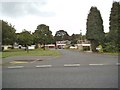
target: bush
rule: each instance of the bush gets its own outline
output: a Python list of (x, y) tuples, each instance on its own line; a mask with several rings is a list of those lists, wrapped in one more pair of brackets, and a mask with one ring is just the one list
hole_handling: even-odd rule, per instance
[(105, 44), (105, 48), (103, 49), (105, 53), (106, 52), (118, 52), (118, 47), (115, 46), (114, 43), (110, 42)]
[(96, 48), (98, 48), (98, 52), (103, 53), (103, 49), (102, 45), (100, 45)]

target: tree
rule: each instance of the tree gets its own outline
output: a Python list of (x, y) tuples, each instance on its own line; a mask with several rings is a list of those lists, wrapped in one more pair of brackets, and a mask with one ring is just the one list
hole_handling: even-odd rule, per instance
[[(120, 34), (120, 13), (117, 14), (119, 14), (118, 19), (118, 34)], [(120, 52), (120, 35), (118, 35), (118, 52)], [(118, 12), (120, 12), (120, 2), (119, 4), (119, 8), (118, 6), (119, 10)]]
[(32, 34), (28, 31), (24, 29), (22, 32), (17, 34), (17, 43), (26, 47), (29, 45), (32, 45), (33, 43), (33, 38)]
[(70, 36), (71, 44), (75, 45), (73, 44), (77, 44), (78, 40), (85, 40), (86, 38), (86, 36), (85, 35), (77, 34), (73, 34)]
[(103, 27), (103, 21), (99, 10), (95, 7), (91, 7), (90, 11), (87, 18), (87, 28), (86, 37), (89, 41), (90, 40), (93, 53), (94, 52), (96, 52), (96, 48), (99, 44), (103, 45), (104, 43), (104, 39), (105, 37)]
[(58, 30), (60, 31), (57, 31), (54, 37), (55, 38), (55, 42), (56, 41), (69, 40), (69, 36), (67, 32), (63, 30)]
[(9, 23), (2, 20), (1, 23), (2, 21), (2, 44), (5, 45), (13, 45), (15, 43), (16, 39), (16, 32), (15, 34), (16, 31), (14, 27), (15, 26), (10, 25), (12, 24), (7, 24)]
[(2, 45), (1, 47), (2, 43), (2, 20), (0, 20), (0, 51), (2, 51)]
[(120, 6), (119, 2), (114, 2), (112, 5), (111, 12), (109, 20), (110, 21), (109, 26), (110, 24), (109, 30), (110, 30), (108, 34), (108, 42), (111, 43), (112, 46), (111, 49), (114, 53), (115, 52), (119, 50), (120, 52), (120, 45), (119, 47), (120, 43), (120, 35), (118, 35), (120, 32), (120, 12), (119, 14), (120, 10)]
[(2, 20), (0, 20), (0, 43), (2, 43)]
[[(46, 45), (44, 44), (48, 44), (53, 43), (54, 39), (52, 33), (53, 32), (49, 30), (49, 26), (48, 26), (44, 24), (40, 24), (42, 25), (38, 25), (37, 28), (33, 34), (34, 36), (34, 43), (38, 44), (38, 43)], [(44, 47), (44, 49), (45, 49), (45, 48)]]
[(77, 41), (80, 40), (80, 34), (72, 34), (70, 38), (71, 38), (71, 44), (74, 44), (72, 45), (77, 44)]

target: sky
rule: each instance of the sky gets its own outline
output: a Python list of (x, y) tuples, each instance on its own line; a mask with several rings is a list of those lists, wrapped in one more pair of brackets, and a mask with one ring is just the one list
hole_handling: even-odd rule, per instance
[[(28, 31), (34, 32), (36, 30), (37, 26), (41, 24), (45, 24), (49, 26), (50, 30), (51, 30), (53, 35), (55, 35), (56, 31), (60, 30), (64, 30), (68, 32), (69, 35), (75, 34), (79, 34), (81, 29), (83, 35), (85, 35), (86, 31), (86, 25), (87, 17), (89, 13), (91, 7), (93, 6), (97, 7), (98, 11), (99, 9), (103, 20), (104, 30), (104, 32), (109, 32), (109, 18), (113, 0), (0, 0), (0, 19), (1, 19), (10, 23), (15, 27), (17, 33), (22, 32), (24, 28), (25, 29)], [(114, 0), (115, 1), (120, 1), (120, 0)]]

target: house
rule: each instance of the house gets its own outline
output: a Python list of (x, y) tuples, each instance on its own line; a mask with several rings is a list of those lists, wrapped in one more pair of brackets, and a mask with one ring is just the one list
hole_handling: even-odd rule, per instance
[(56, 47), (60, 49), (63, 49), (68, 47), (71, 43), (71, 41), (67, 40), (63, 40), (65, 41), (56, 41)]
[(48, 44), (44, 46), (47, 48), (55, 48), (55, 44)]
[(91, 46), (91, 45), (90, 41), (89, 41), (85, 39), (86, 40), (78, 40), (78, 41), (76, 45), (77, 46), (79, 50), (84, 51), (90, 51), (91, 52), (92, 51)]

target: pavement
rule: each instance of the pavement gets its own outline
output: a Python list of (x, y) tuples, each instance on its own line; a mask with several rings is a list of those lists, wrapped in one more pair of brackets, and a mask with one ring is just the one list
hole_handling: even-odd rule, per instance
[(2, 76), (2, 87), (5, 88), (118, 88), (118, 67), (119, 65), (118, 60), (118, 56), (110, 55), (99, 54), (87, 52), (83, 52), (68, 50), (60, 49), (62, 50), (58, 50), (62, 55), (58, 57), (46, 56), (33, 56), (15, 57), (5, 58), (1, 61), (3, 61)]

